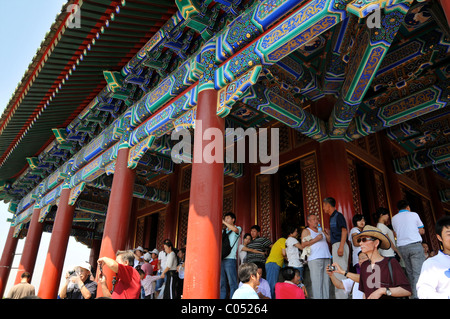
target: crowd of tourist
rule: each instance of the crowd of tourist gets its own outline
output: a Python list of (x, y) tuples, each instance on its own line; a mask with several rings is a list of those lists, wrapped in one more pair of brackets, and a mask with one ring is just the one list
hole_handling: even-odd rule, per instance
[[(312, 213), (306, 217), (307, 227), (302, 229), (294, 225), (288, 227), (285, 235), (274, 242), (262, 236), (260, 226), (254, 224), (247, 233), (235, 224), (236, 216), (230, 212), (223, 215), (222, 254), (220, 284), (220, 298), (245, 299), (344, 299), (415, 298), (450, 299), (450, 216), (444, 216), (435, 223), (435, 235), (441, 247), (437, 253), (429, 251), (428, 245), (423, 240), (424, 226), (418, 214), (412, 211), (406, 199), (398, 202), (398, 213), (390, 219), (390, 211), (379, 207), (373, 214), (375, 225), (368, 225), (363, 215), (353, 215), (351, 229), (347, 230), (347, 222), (343, 214), (336, 209), (336, 201), (329, 196), (323, 200), (323, 212), (329, 215), (329, 225), (322, 227), (318, 216)], [(141, 247), (131, 250), (117, 251), (116, 258), (100, 257), (97, 262), (100, 272), (94, 276), (89, 262), (81, 263), (66, 273), (65, 279), (57, 299), (93, 299), (98, 298), (125, 299), (182, 299), (186, 248), (176, 249), (170, 240), (165, 239), (162, 251), (145, 249)], [(11, 288), (7, 298), (18, 299), (35, 297), (35, 289), (29, 282), (31, 277), (30, 273), (24, 272), (20, 283)], [(111, 291), (106, 284), (105, 266), (115, 274)], [(103, 296), (97, 297), (98, 286)], [(308, 289), (305, 284), (308, 278)]]
[[(390, 220), (390, 212), (385, 208), (378, 208), (373, 214), (375, 225), (367, 225), (363, 215), (359, 214), (352, 217), (352, 228), (348, 231), (346, 219), (343, 214), (336, 210), (336, 201), (330, 197), (323, 200), (323, 211), (330, 216), (328, 227), (322, 229), (318, 216), (311, 214), (307, 217), (307, 227), (302, 230), (299, 238), (300, 228), (292, 225), (288, 226), (285, 235), (274, 243), (267, 239), (260, 237), (260, 229), (258, 225), (252, 226), (249, 233), (245, 233), (237, 251), (238, 277), (241, 283), (237, 291), (233, 286), (233, 279), (228, 279), (230, 297), (234, 299), (256, 299), (261, 297), (258, 293), (263, 279), (268, 281), (270, 288), (270, 299), (331, 299), (378, 299), (382, 298), (439, 299), (450, 299), (450, 216), (445, 216), (437, 221), (434, 234), (441, 245), (438, 253), (431, 252), (422, 237), (425, 233), (424, 226), (418, 214), (412, 211), (410, 205), (405, 199), (397, 203), (398, 213)], [(233, 237), (241, 235), (233, 219), (233, 229), (228, 228), (227, 234), (237, 233)], [(265, 274), (259, 273), (257, 263), (265, 262)], [(308, 268), (309, 285), (307, 290), (305, 284), (305, 267)], [(227, 291), (226, 280), (221, 280), (221, 292)], [(232, 252), (226, 258), (231, 259), (236, 258), (236, 254)], [(334, 291), (330, 291), (330, 284), (334, 286)]]

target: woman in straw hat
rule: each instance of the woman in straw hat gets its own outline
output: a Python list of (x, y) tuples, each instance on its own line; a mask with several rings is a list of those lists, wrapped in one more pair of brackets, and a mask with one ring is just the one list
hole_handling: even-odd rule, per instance
[(390, 297), (407, 297), (411, 295), (411, 287), (407, 278), (398, 262), (395, 258), (385, 258), (379, 253), (378, 249), (385, 250), (391, 248), (391, 243), (388, 237), (375, 227), (366, 225), (361, 233), (353, 237), (354, 245), (361, 247), (362, 252), (370, 258), (361, 265), (359, 286), (359, 290), (362, 291), (367, 299), (376, 299)]

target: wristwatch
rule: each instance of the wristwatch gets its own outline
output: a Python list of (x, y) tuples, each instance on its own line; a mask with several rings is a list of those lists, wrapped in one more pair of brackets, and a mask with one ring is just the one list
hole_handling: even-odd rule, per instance
[(392, 293), (389, 288), (386, 288), (386, 294), (387, 296), (391, 296), (392, 294)]

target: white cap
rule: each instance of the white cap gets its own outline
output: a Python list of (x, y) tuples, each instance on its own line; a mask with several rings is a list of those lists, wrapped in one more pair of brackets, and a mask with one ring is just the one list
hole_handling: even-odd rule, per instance
[(91, 265), (87, 262), (82, 262), (76, 266), (87, 270), (90, 272), (91, 272)]
[(152, 259), (151, 256), (151, 254), (149, 253), (145, 253), (143, 256), (144, 260), (148, 261)]

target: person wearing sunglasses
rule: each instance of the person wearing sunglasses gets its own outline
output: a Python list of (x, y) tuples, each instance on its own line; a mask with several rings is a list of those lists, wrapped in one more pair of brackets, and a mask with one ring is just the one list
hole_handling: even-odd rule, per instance
[(359, 286), (359, 290), (363, 292), (366, 299), (392, 298), (397, 297), (409, 297), (411, 294), (411, 286), (403, 270), (398, 262), (395, 258), (385, 258), (379, 253), (378, 249), (388, 250), (392, 245), (388, 237), (377, 228), (369, 225), (366, 225), (361, 233), (353, 237), (354, 246), (360, 246), (362, 252), (368, 256), (368, 260), (361, 264)]

